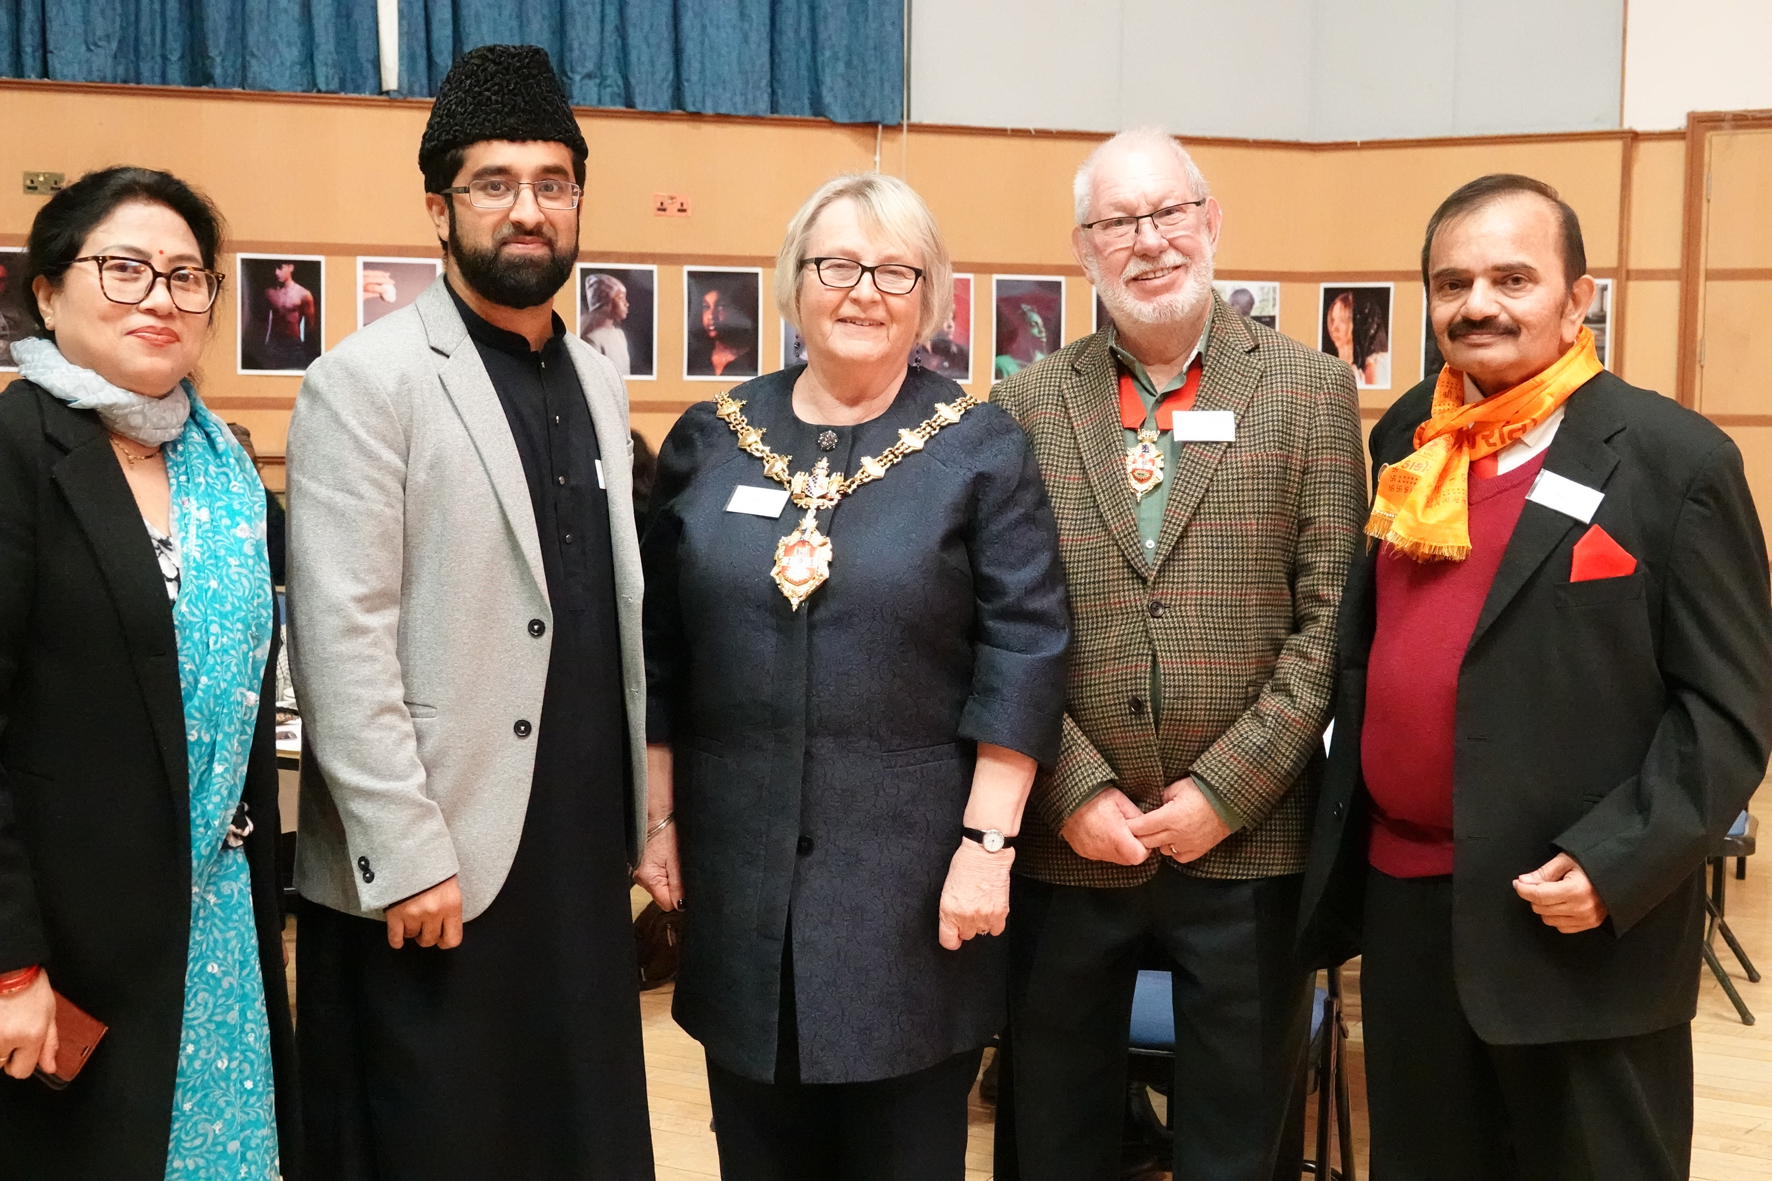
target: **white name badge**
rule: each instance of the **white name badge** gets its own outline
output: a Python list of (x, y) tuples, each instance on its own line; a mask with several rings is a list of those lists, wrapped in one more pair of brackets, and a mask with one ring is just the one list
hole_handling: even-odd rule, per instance
[(1542, 468), (1528, 493), (1527, 499), (1582, 522), (1590, 523), (1604, 497), (1604, 493)]
[(598, 484), (599, 489), (606, 489), (603, 466), (601, 460), (598, 459), (594, 461), (595, 465)]
[(1173, 441), (1178, 442), (1231, 442), (1235, 440), (1235, 416), (1233, 411), (1178, 411), (1173, 414)]
[(755, 486), (736, 485), (726, 507), (727, 512), (741, 513), (774, 519), (779, 517), (789, 498), (789, 490)]

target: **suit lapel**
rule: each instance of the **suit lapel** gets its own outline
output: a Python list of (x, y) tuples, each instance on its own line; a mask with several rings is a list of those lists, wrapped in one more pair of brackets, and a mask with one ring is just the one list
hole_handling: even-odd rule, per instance
[(163, 577), (136, 503), (103, 429), (94, 418), (45, 395), (45, 434), (68, 453), (51, 467), (51, 477), (65, 498), (88, 541), (115, 608), (181, 822), (188, 824), (189, 792), (186, 736), (175, 627)]
[[(1229, 411), (1235, 415), (1239, 434), (1244, 430), (1245, 409), (1260, 381), (1263, 369), (1253, 353), (1257, 345), (1242, 321), (1213, 294), (1214, 308), (1204, 355), (1204, 371), (1195, 403), (1195, 409)], [(1153, 569), (1161, 565), (1182, 535), (1203, 498), (1230, 443), (1177, 443), (1174, 470), (1166, 477), (1172, 481), (1154, 556)]]
[(445, 358), (439, 372), (440, 381), (469, 433), (500, 506), (535, 583), (545, 600), (547, 587), (533, 507), (523, 466), (503, 405), (441, 277), (418, 298), (417, 306), (432, 348)]
[(1063, 397), (1087, 476), (1103, 519), (1128, 561), (1140, 572), (1151, 568), (1142, 550), (1132, 496), (1125, 474), (1126, 448), (1116, 395), (1117, 367), (1107, 343), (1107, 334), (1103, 331), (1078, 358), (1063, 384)]
[[(1619, 458), (1606, 442), (1624, 423), (1607, 412), (1591, 382), (1566, 400), (1564, 419), (1545, 454), (1543, 469), (1595, 489), (1603, 490)], [(1512, 534), (1466, 651), (1470, 651), (1572, 529), (1588, 527), (1578, 520), (1536, 502), (1528, 501)]]
[[(632, 506), (632, 443), (621, 408), (604, 393), (605, 382), (590, 359), (591, 350), (569, 334), (566, 344), (593, 422), (601, 457), (606, 496), (611, 508), (610, 527), (617, 554), (628, 549), (627, 532), (634, 528), (633, 513), (613, 511), (617, 506)], [(616, 566), (618, 580), (626, 576), (626, 568), (619, 561)]]

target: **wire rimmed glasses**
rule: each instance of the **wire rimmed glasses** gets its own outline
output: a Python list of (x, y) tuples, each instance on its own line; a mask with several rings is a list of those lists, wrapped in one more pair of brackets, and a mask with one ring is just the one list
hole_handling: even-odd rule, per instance
[(578, 207), (582, 193), (581, 185), (563, 179), (549, 178), (528, 182), (488, 177), (477, 179), (466, 185), (451, 186), (438, 191), (443, 194), (467, 194), (472, 205), (481, 209), (507, 209), (515, 206), (520, 188), (530, 188), (538, 208), (560, 211), (572, 210)]
[(219, 294), (225, 277), (223, 273), (199, 267), (181, 266), (164, 273), (143, 260), (124, 256), (94, 255), (75, 258), (69, 264), (91, 261), (97, 265), (101, 292), (111, 302), (126, 305), (140, 305), (149, 297), (156, 283), (164, 280), (174, 307), (186, 313), (201, 314), (210, 310)]
[(1207, 199), (1201, 198), (1164, 207), (1148, 213), (1137, 215), (1116, 216), (1081, 224), (1080, 228), (1090, 232), (1106, 245), (1122, 245), (1131, 241), (1137, 236), (1139, 222), (1149, 219), (1159, 234), (1172, 238), (1188, 227), (1192, 210), (1203, 205)]
[(876, 290), (884, 294), (904, 295), (913, 291), (924, 274), (922, 269), (902, 264), (887, 264), (865, 265), (855, 260), (836, 257), (807, 258), (802, 265), (810, 265), (815, 268), (822, 284), (833, 289), (851, 289), (857, 286), (864, 275), (871, 275)]

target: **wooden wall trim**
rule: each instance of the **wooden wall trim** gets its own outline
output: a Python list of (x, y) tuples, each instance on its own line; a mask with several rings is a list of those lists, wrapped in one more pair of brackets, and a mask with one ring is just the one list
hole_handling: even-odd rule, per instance
[(1620, 194), (1618, 204), (1618, 228), (1615, 259), (1617, 274), (1612, 285), (1612, 306), (1610, 310), (1610, 339), (1608, 343), (1608, 363), (1613, 372), (1622, 373), (1624, 369), (1626, 326), (1625, 314), (1630, 275), (1631, 226), (1635, 163), (1637, 154), (1636, 133), (1627, 131), (1621, 144), (1620, 179)]
[[(1685, 133), (1685, 170), (1682, 203), (1681, 283), (1676, 395), (1681, 405), (1694, 406), (1698, 389), (1699, 370), (1698, 357), (1702, 286), (1707, 277), (1704, 259), (1706, 216), (1705, 182), (1709, 170), (1708, 139), (1713, 131), (1740, 129), (1772, 129), (1772, 110), (1690, 112)], [(1758, 268), (1717, 269), (1716, 275), (1734, 278), (1758, 277)]]

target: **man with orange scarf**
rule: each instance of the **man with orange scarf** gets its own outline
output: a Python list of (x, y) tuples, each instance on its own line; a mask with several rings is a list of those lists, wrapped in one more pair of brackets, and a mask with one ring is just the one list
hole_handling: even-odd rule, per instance
[(1772, 601), (1765, 544), (1735, 444), (1701, 416), (1603, 371), (1583, 320), (1595, 294), (1575, 213), (1543, 182), (1493, 174), (1457, 189), (1429, 220), (1422, 258), (1430, 315), (1447, 366), (1403, 396), (1373, 428), (1370, 447), (1377, 478), (1366, 554), (1355, 562), (1340, 606), (1336, 726), (1303, 889), (1303, 949), (1319, 965), (1363, 953), (1360, 980), (1374, 1181), (1513, 1181), (1518, 1178), (1685, 1179), (1693, 1121), (1690, 1029), (1699, 978), (1704, 862), (1762, 779), (1772, 738)]

